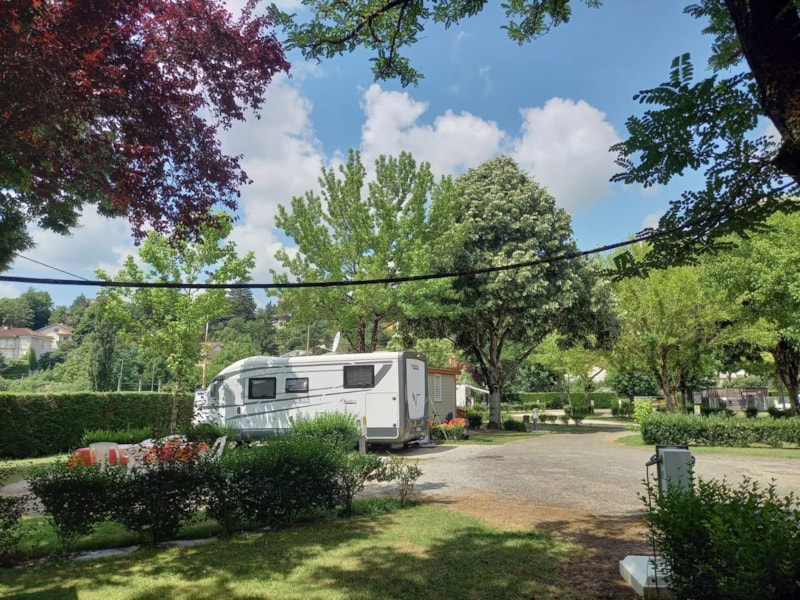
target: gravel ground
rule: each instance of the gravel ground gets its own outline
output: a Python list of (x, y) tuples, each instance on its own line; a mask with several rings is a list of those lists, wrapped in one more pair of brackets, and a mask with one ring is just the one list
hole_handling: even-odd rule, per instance
[[(504, 498), (528, 501), (535, 504), (571, 508), (609, 516), (628, 516), (640, 514), (643, 506), (638, 497), (643, 491), (643, 482), (646, 476), (646, 464), (655, 449), (634, 448), (613, 444), (616, 438), (630, 433), (626, 430), (613, 427), (586, 425), (582, 433), (533, 435), (529, 438), (497, 446), (460, 445), (425, 448), (411, 448), (398, 453), (410, 460), (417, 459), (423, 471), (416, 488), (423, 495), (463, 496), (482, 490)], [(786, 459), (704, 454), (696, 456), (695, 473), (702, 478), (726, 479), (737, 484), (743, 475), (767, 485), (774, 480), (780, 494), (800, 493), (800, 465), (796, 459)], [(655, 467), (650, 467), (651, 474), (655, 477)]]

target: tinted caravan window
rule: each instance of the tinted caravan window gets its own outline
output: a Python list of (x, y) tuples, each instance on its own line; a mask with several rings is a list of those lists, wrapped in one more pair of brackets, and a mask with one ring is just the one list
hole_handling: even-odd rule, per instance
[(276, 378), (272, 377), (267, 378), (252, 378), (248, 380), (248, 399), (253, 399), (257, 400), (266, 399), (272, 399), (276, 398)]
[(374, 386), (374, 365), (359, 365), (355, 366), (344, 366), (344, 388), (370, 388)]
[(286, 378), (285, 383), (285, 392), (292, 393), (307, 392), (308, 388), (309, 378)]

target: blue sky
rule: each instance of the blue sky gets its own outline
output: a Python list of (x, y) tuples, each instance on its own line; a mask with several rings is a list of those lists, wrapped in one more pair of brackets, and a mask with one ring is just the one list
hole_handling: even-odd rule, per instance
[[(584, 249), (620, 241), (647, 226), (653, 226), (670, 201), (692, 182), (690, 177), (653, 190), (608, 183), (617, 169), (607, 147), (626, 137), (625, 119), (644, 110), (631, 98), (640, 90), (656, 86), (667, 78), (672, 57), (691, 51), (698, 77), (703, 74), (711, 39), (701, 35), (702, 23), (682, 13), (682, 4), (667, 0), (619, 0), (597, 10), (577, 5), (571, 22), (521, 47), (504, 36), (502, 10), (495, 3), (482, 14), (449, 29), (429, 27), (419, 45), (408, 51), (414, 65), (426, 75), (417, 87), (402, 88), (395, 82), (374, 82), (369, 66), (369, 55), (361, 52), (312, 64), (291, 53), (292, 76), (275, 79), (259, 120), (253, 119), (222, 134), (225, 151), (244, 155), (244, 167), (255, 183), (243, 190), (234, 238), (239, 248), (256, 252), (255, 282), (269, 282), (276, 249), (293, 245), (273, 227), (276, 207), (316, 186), (321, 167), (337, 164), (350, 148), (359, 148), (367, 165), (379, 155), (409, 151), (419, 160), (429, 161), (437, 174), (457, 174), (497, 154), (508, 154), (555, 195), (556, 201), (570, 212), (578, 245)], [(98, 266), (114, 274), (127, 254), (135, 252), (125, 220), (106, 220), (87, 207), (82, 226), (69, 238), (36, 231), (37, 247), (23, 255), (90, 280)], [(5, 275), (58, 278), (70, 277), (19, 258)], [(69, 304), (77, 294), (96, 295), (97, 287), (33, 286), (48, 291), (57, 304)], [(25, 291), (27, 284), (0, 283), (0, 297), (14, 297)], [(264, 294), (256, 291), (256, 301), (264, 303)]]

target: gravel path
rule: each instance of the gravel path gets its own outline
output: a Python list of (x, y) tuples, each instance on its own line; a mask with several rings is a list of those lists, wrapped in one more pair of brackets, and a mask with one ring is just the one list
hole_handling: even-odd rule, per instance
[[(632, 448), (614, 444), (616, 438), (629, 433), (625, 430), (587, 425), (582, 433), (533, 435), (529, 438), (497, 446), (464, 445), (409, 449), (399, 453), (410, 460), (418, 459), (423, 472), (416, 489), (424, 495), (463, 496), (482, 490), (508, 499), (523, 500), (536, 504), (578, 509), (597, 514), (620, 516), (640, 513), (643, 507), (638, 497), (644, 490), (642, 483), (646, 476), (646, 464), (655, 449)], [(725, 478), (737, 485), (745, 475), (767, 486), (774, 478), (779, 494), (800, 493), (800, 463), (793, 459), (765, 458), (729, 455), (697, 454), (695, 473), (702, 478)], [(650, 471), (655, 476), (655, 466)]]

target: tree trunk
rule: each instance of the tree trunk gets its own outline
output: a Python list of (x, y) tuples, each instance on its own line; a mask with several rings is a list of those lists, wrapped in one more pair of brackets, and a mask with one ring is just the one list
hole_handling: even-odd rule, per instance
[(792, 0), (724, 0), (734, 24), (744, 54), (761, 92), (761, 103), (764, 110), (782, 136), (782, 143), (775, 161), (775, 165), (800, 184), (800, 20), (796, 2)]
[(170, 422), (170, 434), (175, 434), (177, 429), (177, 422), (179, 399), (181, 388), (181, 380), (179, 377), (176, 381), (175, 391), (173, 395), (172, 402)]
[(791, 410), (792, 415), (798, 415), (798, 380), (800, 377), (800, 350), (790, 343), (782, 338), (771, 352), (775, 361), (776, 369), (780, 379), (788, 390)]

